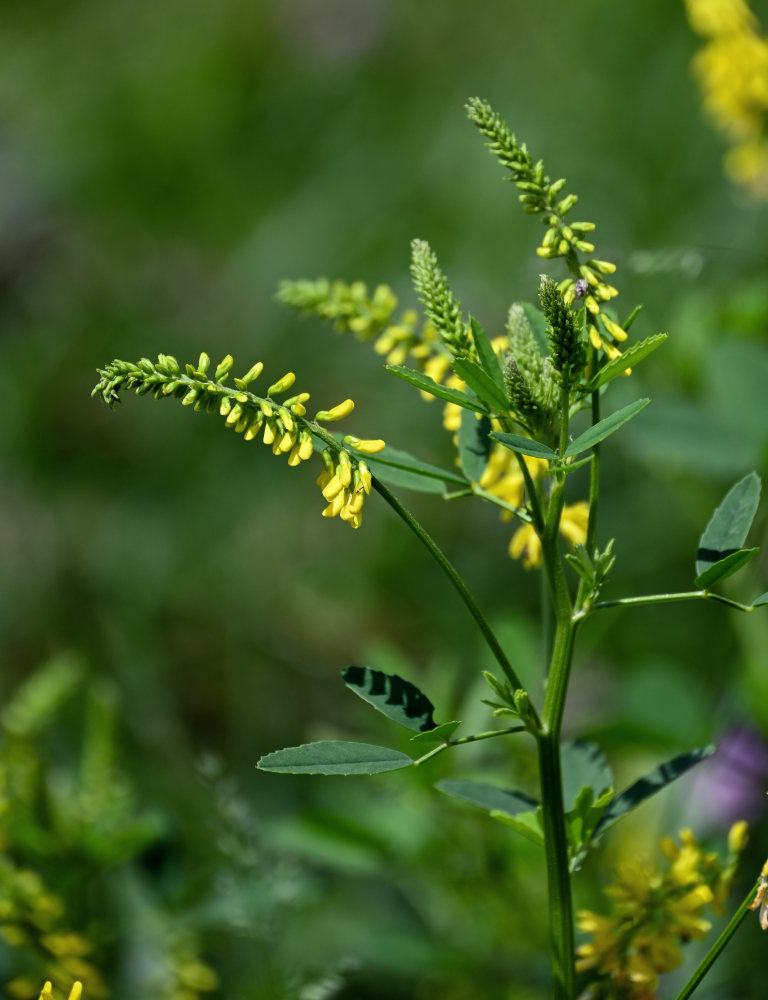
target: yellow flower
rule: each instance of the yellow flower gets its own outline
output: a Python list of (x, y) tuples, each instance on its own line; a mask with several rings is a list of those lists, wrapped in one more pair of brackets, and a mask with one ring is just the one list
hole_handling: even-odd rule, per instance
[(328, 448), (322, 454), (323, 470), (316, 481), (329, 505), (322, 512), (323, 517), (338, 516), (356, 529), (361, 525), (364, 496), (371, 493), (372, 479), (370, 471), (365, 462), (359, 461), (353, 466), (349, 453), (343, 450), (333, 455)]
[[(54, 1000), (51, 981), (45, 983), (40, 995), (39, 1000)], [(71, 989), (68, 1000), (81, 1000), (82, 992), (82, 984), (79, 982), (75, 982)]]
[(754, 16), (745, 0), (686, 0), (686, 8), (689, 21), (693, 30), (702, 35), (715, 36), (729, 33), (742, 32), (753, 27), (755, 21)]
[[(509, 553), (512, 558), (522, 558), (524, 569), (539, 568), (542, 560), (542, 548), (540, 539), (532, 524), (523, 524), (513, 536), (509, 544)], [(564, 507), (559, 527), (560, 532), (572, 546), (585, 543), (589, 516), (589, 504), (581, 500), (576, 504)]]
[(614, 883), (604, 890), (614, 905), (610, 918), (584, 910), (578, 917), (578, 928), (592, 937), (577, 948), (577, 971), (594, 970), (596, 979), (582, 996), (582, 1000), (599, 997), (620, 997), (624, 1000), (654, 1000), (658, 976), (677, 967), (682, 963), (681, 943), (704, 936), (711, 926), (703, 916), (705, 906), (716, 907), (716, 891), (731, 877), (735, 860), (734, 849), (744, 844), (744, 828), (740, 825), (729, 840), (729, 856), (724, 865), (714, 853), (705, 853), (690, 830), (681, 831), (679, 844), (665, 837), (660, 847), (668, 863), (666, 870), (659, 869), (640, 859), (631, 859), (619, 866)]
[(694, 30), (710, 39), (694, 57), (692, 65), (694, 74), (698, 79), (705, 109), (717, 127), (727, 135), (733, 144), (724, 159), (725, 172), (734, 181), (745, 186), (757, 197), (768, 198), (768, 148), (765, 137), (766, 117), (768, 110), (768, 40), (759, 32), (757, 22), (745, 0), (687, 0), (688, 18)]

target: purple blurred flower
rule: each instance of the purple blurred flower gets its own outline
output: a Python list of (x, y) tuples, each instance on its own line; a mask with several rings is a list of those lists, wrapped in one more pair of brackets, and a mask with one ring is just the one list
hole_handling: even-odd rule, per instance
[(729, 731), (722, 737), (715, 755), (697, 769), (693, 788), (694, 810), (706, 821), (717, 827), (727, 828), (738, 819), (754, 819), (764, 807), (768, 775), (768, 746), (762, 736), (752, 729), (742, 728)]

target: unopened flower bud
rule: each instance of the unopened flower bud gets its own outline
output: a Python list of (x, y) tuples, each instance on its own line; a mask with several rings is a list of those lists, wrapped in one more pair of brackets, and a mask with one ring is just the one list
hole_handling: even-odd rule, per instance
[(225, 378), (231, 369), (234, 363), (233, 357), (230, 355), (226, 355), (224, 359), (219, 364), (215, 372), (215, 381), (220, 382)]
[(354, 408), (354, 403), (352, 399), (347, 399), (329, 410), (321, 410), (315, 415), (315, 420), (319, 422), (332, 422), (341, 420), (350, 415)]
[(269, 387), (266, 394), (269, 396), (287, 391), (295, 382), (295, 374), (292, 372), (288, 372), (280, 379)]

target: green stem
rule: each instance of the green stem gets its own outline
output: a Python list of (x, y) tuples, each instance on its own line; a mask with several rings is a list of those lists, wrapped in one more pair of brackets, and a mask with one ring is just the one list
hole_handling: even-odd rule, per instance
[(571, 893), (560, 756), (559, 733), (547, 732), (537, 737), (543, 827), (546, 861), (548, 892), (548, 912), (553, 973), (553, 1000), (572, 1000), (574, 993), (574, 943)]
[(414, 533), (439, 565), (457, 592), (477, 624), (490, 649), (507, 678), (516, 690), (524, 687), (471, 593), (461, 577), (437, 544), (415, 518), (375, 476), (372, 480), (372, 486)]
[(496, 737), (525, 732), (526, 726), (518, 726), (503, 729), (485, 732), (455, 739), (449, 739), (444, 741), (421, 757), (413, 761), (414, 766), (418, 766), (442, 752), (451, 747), (465, 744)]
[(449, 745), (459, 745), (478, 741), (500, 736), (508, 735), (526, 731), (526, 726), (516, 726), (492, 731), (486, 731), (481, 733), (449, 740)]
[(648, 595), (597, 602), (589, 608), (579, 612), (574, 616), (574, 620), (579, 621), (593, 611), (614, 607), (649, 605), (653, 604), (672, 603), (693, 600), (709, 599), (744, 612), (750, 612), (754, 610), (754, 606), (744, 604), (718, 594), (703, 590), (694, 591)]
[(675, 1000), (688, 1000), (720, 955), (746, 916), (760, 884), (759, 878), (754, 886), (749, 891), (736, 912), (706, 954), (694, 972), (680, 992), (676, 996)]
[(550, 515), (555, 523), (553, 537), (550, 523), (542, 540), (544, 562), (555, 616), (556, 626), (542, 716), (542, 730), (537, 736), (542, 814), (548, 885), (548, 908), (553, 964), (553, 1000), (572, 1000), (574, 993), (574, 934), (568, 850), (562, 783), (560, 748), (560, 734), (577, 627), (572, 620), (572, 604), (557, 543), (557, 523), (559, 516), (557, 505), (550, 502)]

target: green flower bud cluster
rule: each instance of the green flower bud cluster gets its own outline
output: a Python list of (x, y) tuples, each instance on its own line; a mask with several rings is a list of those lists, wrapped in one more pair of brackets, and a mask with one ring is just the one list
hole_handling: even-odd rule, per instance
[(367, 286), (362, 282), (348, 283), (322, 279), (315, 281), (282, 281), (276, 294), (279, 301), (296, 309), (304, 315), (313, 315), (333, 322), (335, 328), (343, 332), (352, 332), (361, 341), (374, 339), (374, 350), (391, 365), (401, 365), (411, 358), (420, 368), (440, 347), (436, 331), (431, 322), (421, 322), (418, 313), (412, 309), (404, 310), (398, 319), (394, 319), (398, 300), (389, 286), (383, 284), (376, 287), (373, 296), (369, 296)]
[(566, 182), (562, 178), (552, 182), (544, 171), (543, 161), (533, 162), (525, 144), (520, 144), (501, 117), (495, 113), (488, 103), (478, 98), (472, 98), (466, 105), (469, 118), (489, 140), (488, 145), (501, 164), (511, 172), (511, 179), (521, 193), (519, 197), (525, 211), (531, 214), (540, 214), (547, 228), (536, 254), (545, 259), (563, 258), (571, 274), (558, 285), (567, 305), (571, 305), (577, 300), (583, 301), (592, 318), (589, 329), (590, 339), (596, 350), (603, 350), (610, 359), (620, 354), (614, 342), (626, 340), (626, 331), (617, 323), (601, 314), (601, 306), (618, 294), (617, 289), (603, 280), (605, 276), (615, 271), (615, 265), (609, 261), (590, 259), (583, 263), (579, 254), (592, 254), (596, 247), (585, 237), (595, 229), (594, 223), (584, 221), (566, 222), (566, 218), (579, 200), (575, 194), (562, 194)]
[(505, 384), (515, 414), (537, 439), (547, 441), (553, 438), (557, 429), (559, 395), (555, 374), (550, 360), (542, 358), (537, 342), (522, 306), (516, 302), (510, 308), (507, 321), (508, 346), (503, 369)]
[[(341, 421), (353, 411), (354, 403), (350, 398), (328, 410), (317, 411), (313, 422), (305, 419), (308, 392), (300, 393), (278, 402), (273, 398), (290, 390), (296, 377), (291, 371), (267, 388), (266, 396), (256, 396), (247, 386), (262, 373), (263, 364), (259, 361), (241, 378), (234, 378), (234, 388), (224, 384), (233, 365), (233, 358), (228, 354), (216, 368), (212, 380), (207, 374), (211, 363), (208, 354), (202, 353), (197, 366), (187, 365), (184, 371), (173, 356), (160, 354), (156, 364), (145, 358), (135, 364), (118, 360), (98, 370), (100, 378), (91, 395), (99, 395), (110, 406), (119, 401), (121, 390), (134, 390), (139, 396), (151, 392), (157, 398), (174, 397), (195, 410), (221, 414), (226, 424), (249, 441), (261, 434), (264, 443), (271, 446), (275, 455), (287, 454), (289, 466), (295, 466), (311, 457), (315, 449), (314, 438), (319, 437), (330, 444), (335, 440), (320, 427), (319, 423)], [(336, 447), (323, 453), (324, 470), (321, 476), (323, 492), (330, 505), (324, 516), (339, 514), (355, 527), (359, 526), (363, 497), (371, 489), (371, 475), (363, 460), (351, 457), (349, 451)], [(364, 454), (376, 453), (385, 446), (382, 440), (365, 440), (349, 436), (343, 440), (353, 449)]]
[(436, 329), (441, 342), (452, 356), (474, 357), (475, 350), (468, 327), (461, 315), (460, 304), (454, 298), (447, 280), (439, 268), (436, 256), (426, 241), (418, 239), (412, 241), (411, 272), (415, 289), (424, 306), (427, 315)]
[(570, 387), (580, 379), (586, 365), (586, 347), (581, 332), (577, 327), (575, 314), (567, 307), (557, 284), (553, 279), (547, 276), (542, 276), (539, 292), (539, 296), (543, 312), (550, 326), (548, 333), (553, 367), (560, 375), (563, 385)]

